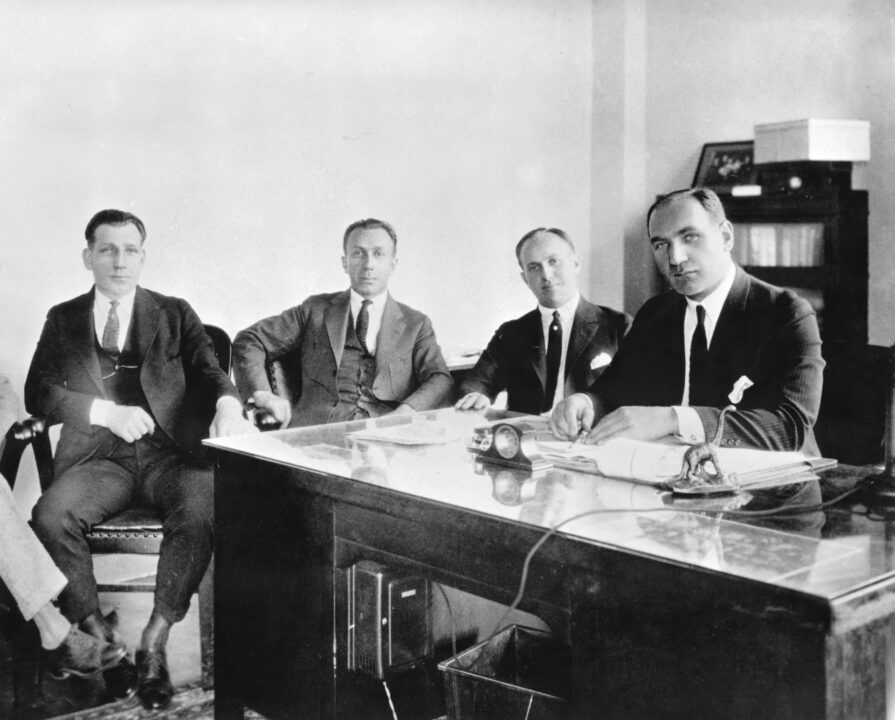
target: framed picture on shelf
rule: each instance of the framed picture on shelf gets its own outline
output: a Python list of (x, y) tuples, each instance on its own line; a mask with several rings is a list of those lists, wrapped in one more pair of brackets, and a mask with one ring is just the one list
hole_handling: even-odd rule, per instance
[(756, 179), (755, 166), (753, 160), (753, 151), (754, 141), (725, 142), (704, 144), (692, 185), (710, 188), (720, 194), (729, 194), (733, 186), (754, 184)]

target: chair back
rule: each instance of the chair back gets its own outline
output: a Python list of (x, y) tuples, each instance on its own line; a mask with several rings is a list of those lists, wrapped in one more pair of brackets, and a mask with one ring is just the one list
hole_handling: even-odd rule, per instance
[(288, 399), (294, 408), (301, 394), (301, 357), (299, 348), (266, 365), (266, 370), (272, 391), (278, 396)]
[(843, 342), (824, 342), (823, 355), (826, 362), (820, 411), (814, 430), (822, 455), (836, 459), (843, 463), (859, 465), (881, 463), (885, 458), (886, 411), (891, 381), (891, 349), (874, 345), (853, 345)]
[(215, 355), (222, 370), (229, 375), (231, 370), (232, 360), (232, 345), (231, 340), (226, 331), (216, 325), (205, 324), (204, 327), (206, 333), (211, 340), (214, 348)]

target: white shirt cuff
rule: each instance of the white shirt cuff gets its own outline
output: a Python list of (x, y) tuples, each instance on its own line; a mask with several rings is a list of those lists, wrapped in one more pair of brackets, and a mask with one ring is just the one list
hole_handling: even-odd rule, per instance
[(705, 441), (705, 430), (703, 425), (696, 410), (691, 407), (677, 406), (671, 406), (677, 416), (678, 430), (676, 436), (684, 442), (691, 444), (701, 443)]
[(116, 406), (114, 402), (100, 399), (96, 399), (92, 403), (89, 414), (89, 418), (90, 424), (104, 427), (108, 427), (108, 417), (111, 409)]

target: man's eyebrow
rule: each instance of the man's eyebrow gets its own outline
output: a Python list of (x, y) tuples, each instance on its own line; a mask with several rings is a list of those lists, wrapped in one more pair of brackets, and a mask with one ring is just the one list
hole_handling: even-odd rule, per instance
[(654, 243), (667, 240), (670, 237), (683, 235), (698, 232), (697, 228), (688, 225), (674, 231), (670, 236), (655, 235), (650, 237), (650, 242)]

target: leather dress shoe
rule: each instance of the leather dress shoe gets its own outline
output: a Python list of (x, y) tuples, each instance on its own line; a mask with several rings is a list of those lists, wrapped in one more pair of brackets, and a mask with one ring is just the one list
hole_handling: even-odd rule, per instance
[(92, 677), (120, 663), (127, 653), (125, 647), (119, 643), (111, 643), (87, 634), (72, 625), (66, 638), (58, 648), (47, 652), (51, 677), (58, 679), (64, 679), (71, 675), (86, 678)]
[(169, 675), (165, 650), (149, 649), (151, 650), (138, 650), (136, 654), (136, 661), (138, 673), (138, 680), (137, 693), (144, 707), (148, 709), (162, 709), (168, 706), (172, 699), (174, 692)]
[(103, 673), (107, 693), (117, 700), (127, 699), (133, 696), (137, 690), (138, 678), (137, 669), (134, 664), (129, 658), (124, 657), (119, 664)]

